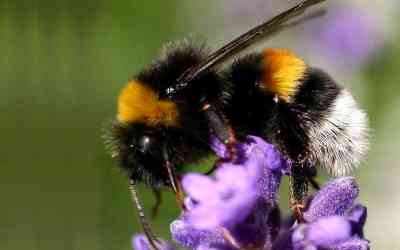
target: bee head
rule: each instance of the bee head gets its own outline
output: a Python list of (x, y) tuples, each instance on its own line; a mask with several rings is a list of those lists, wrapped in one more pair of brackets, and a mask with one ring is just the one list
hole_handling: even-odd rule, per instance
[(118, 160), (120, 167), (133, 179), (142, 180), (146, 183), (152, 185), (162, 185), (168, 183), (168, 176), (166, 172), (163, 151), (168, 145), (166, 136), (168, 128), (177, 126), (178, 120), (178, 111), (175, 103), (168, 100), (163, 100), (159, 98), (157, 92), (139, 81), (134, 80), (129, 82), (122, 90), (118, 99), (117, 119), (114, 123), (111, 136), (114, 143), (113, 154)]
[(196, 158), (201, 156), (203, 152), (210, 150), (207, 142), (208, 134), (208, 125), (200, 118), (198, 113), (191, 109), (186, 105), (180, 107), (172, 100), (159, 97), (158, 92), (138, 80), (128, 82), (121, 92), (118, 101), (117, 119), (114, 123), (111, 134), (112, 153), (118, 161), (121, 168), (127, 173), (130, 178), (140, 181), (152, 186), (168, 185), (170, 183), (166, 166), (167, 157), (173, 165), (175, 170), (179, 172), (183, 165), (197, 160)]
[(165, 150), (169, 144), (165, 134), (165, 130), (159, 127), (150, 127), (143, 124), (124, 124), (117, 121), (113, 124), (112, 133), (112, 149), (113, 157), (117, 159), (119, 165), (128, 176), (134, 180), (139, 180), (149, 185), (155, 186), (164, 185), (168, 185), (169, 181), (167, 171), (165, 167)]

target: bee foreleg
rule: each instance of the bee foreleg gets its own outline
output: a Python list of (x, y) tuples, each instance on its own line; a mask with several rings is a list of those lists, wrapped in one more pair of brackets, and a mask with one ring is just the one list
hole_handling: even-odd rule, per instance
[(202, 109), (208, 121), (209, 126), (212, 132), (221, 142), (225, 144), (229, 153), (227, 161), (235, 161), (237, 156), (237, 151), (236, 146), (237, 142), (233, 130), (224, 117), (224, 115), (215, 107), (208, 103), (203, 105)]
[(185, 210), (184, 200), (184, 196), (180, 183), (172, 165), (169, 159), (168, 153), (166, 149), (166, 146), (164, 146), (163, 151), (164, 163), (173, 191), (174, 191), (176, 200), (182, 210)]
[(144, 209), (140, 199), (137, 193), (136, 182), (132, 179), (130, 179), (129, 186), (129, 187), (131, 194), (132, 200), (137, 210), (139, 219), (140, 222), (143, 230), (147, 238), (152, 250), (159, 250), (160, 242), (153, 232), (152, 228), (146, 217), (144, 213)]

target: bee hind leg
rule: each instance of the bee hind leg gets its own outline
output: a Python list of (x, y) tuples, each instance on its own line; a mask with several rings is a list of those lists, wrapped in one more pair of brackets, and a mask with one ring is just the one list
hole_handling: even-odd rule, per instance
[(306, 199), (308, 196), (308, 182), (305, 168), (307, 167), (301, 164), (292, 164), (291, 170), (289, 178), (290, 186), (290, 204), (293, 211), (293, 215), (298, 222), (300, 223), (304, 222), (303, 213), (306, 203)]

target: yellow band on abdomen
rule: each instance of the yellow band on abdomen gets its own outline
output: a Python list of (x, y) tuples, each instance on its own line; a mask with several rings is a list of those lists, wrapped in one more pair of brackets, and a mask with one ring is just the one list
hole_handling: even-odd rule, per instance
[(267, 91), (274, 93), (280, 98), (286, 101), (290, 101), (290, 98), (294, 95), (299, 84), (306, 72), (307, 66), (303, 60), (298, 57), (292, 52), (288, 50), (284, 49), (266, 49), (263, 54), (263, 84), (260, 86)]

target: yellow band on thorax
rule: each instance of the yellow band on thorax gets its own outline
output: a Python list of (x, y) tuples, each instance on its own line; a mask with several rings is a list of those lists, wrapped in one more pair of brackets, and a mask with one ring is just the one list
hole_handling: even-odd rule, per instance
[(138, 81), (134, 80), (129, 82), (123, 89), (120, 94), (118, 100), (118, 113), (117, 118), (120, 122), (127, 123), (143, 123), (150, 126), (162, 125), (169, 126), (175, 126), (177, 123), (177, 119), (178, 113), (176, 104), (171, 101), (160, 100), (157, 93), (149, 87)]

